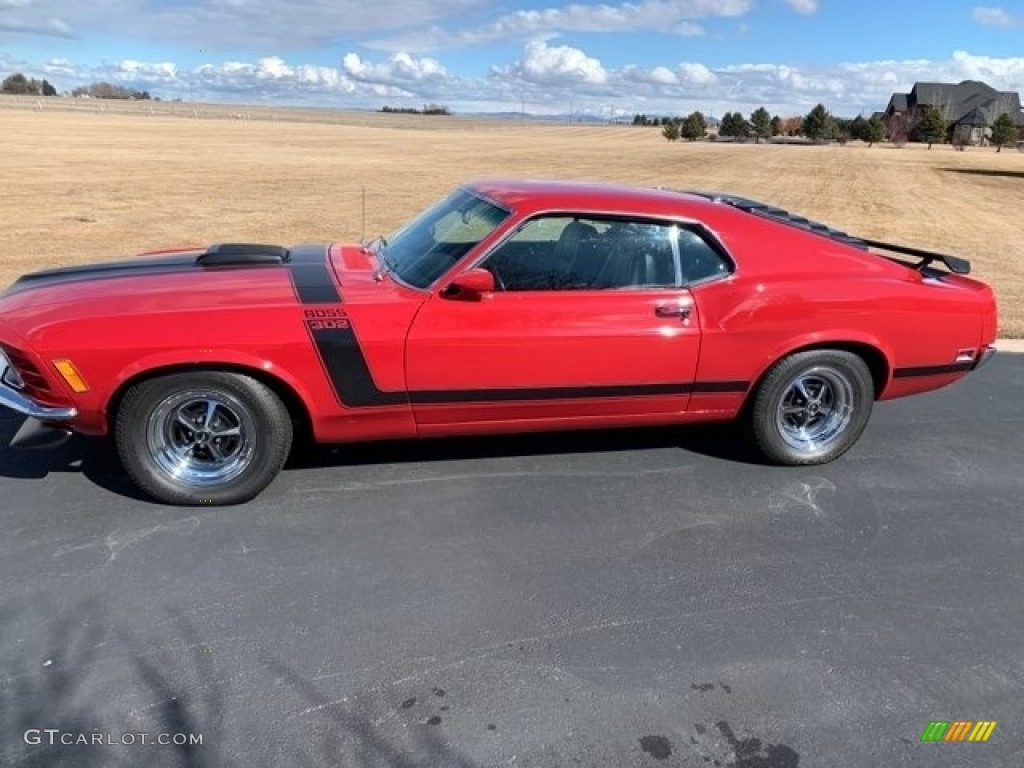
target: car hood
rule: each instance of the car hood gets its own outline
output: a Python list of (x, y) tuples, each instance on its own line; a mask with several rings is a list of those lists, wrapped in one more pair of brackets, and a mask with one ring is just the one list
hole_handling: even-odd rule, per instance
[[(287, 280), (282, 274), (282, 262), (268, 259), (246, 258), (243, 252), (234, 257), (204, 261), (201, 257), (214, 249), (186, 248), (141, 255), (128, 259), (36, 271), (21, 276), (0, 295), (0, 311), (4, 314), (27, 308), (37, 309), (46, 306), (180, 292), (200, 294), (213, 290), (231, 289), (236, 291), (269, 283), (286, 284)], [(284, 263), (326, 263), (328, 246), (324, 244), (297, 245), (288, 249), (290, 256)]]

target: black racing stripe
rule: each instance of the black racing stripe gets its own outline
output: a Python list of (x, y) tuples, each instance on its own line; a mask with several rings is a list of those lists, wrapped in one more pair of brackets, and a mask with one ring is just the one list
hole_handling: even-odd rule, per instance
[(387, 392), (379, 389), (373, 380), (368, 364), (354, 333), (350, 327), (345, 329), (327, 329), (309, 330), (316, 348), (339, 401), (347, 407), (364, 407), (406, 404), (410, 401), (406, 392)]
[(741, 381), (698, 381), (693, 383), (692, 387), (690, 391), (694, 394), (724, 394), (745, 393), (749, 388), (749, 382)]
[[(346, 327), (309, 328), (309, 333), (326, 374), (339, 402), (346, 407), (368, 407), (407, 404), (409, 400), (406, 392), (389, 392), (379, 389), (374, 381), (366, 358), (350, 324), (350, 319), (346, 319)], [(288, 269), (300, 304), (310, 305), (343, 304), (343, 299), (332, 276), (327, 260), (327, 249), (310, 247), (293, 251), (288, 263)]]
[(444, 404), (451, 403), (484, 402), (539, 401), (547, 400), (604, 398), (655, 395), (684, 394), (691, 390), (687, 384), (651, 384), (649, 385), (620, 385), (501, 389), (418, 390), (410, 392), (410, 399), (416, 404)]
[(305, 304), (334, 304), (341, 303), (341, 297), (331, 277), (328, 267), (324, 261), (319, 264), (302, 262), (288, 265), (300, 303)]
[(322, 245), (304, 245), (291, 249), (287, 264), (300, 304), (337, 304), (343, 302), (332, 276), (327, 260), (327, 247)]
[(540, 401), (570, 399), (589, 399), (670, 395), (682, 395), (694, 393), (744, 393), (748, 387), (747, 382), (720, 382), (711, 382), (585, 386), (505, 389), (416, 390), (409, 393), (410, 400), (417, 404), (451, 404), (475, 402), (497, 402)]
[(974, 361), (962, 363), (898, 368), (893, 370), (893, 379), (911, 378), (944, 375), (962, 372), (970, 371), (974, 365)]
[(66, 267), (33, 272), (21, 276), (8, 288), (2, 293), (5, 297), (32, 289), (111, 279), (174, 274), (196, 270), (196, 256), (193, 254), (185, 257), (173, 257), (157, 256), (153, 258), (115, 261), (74, 267)]

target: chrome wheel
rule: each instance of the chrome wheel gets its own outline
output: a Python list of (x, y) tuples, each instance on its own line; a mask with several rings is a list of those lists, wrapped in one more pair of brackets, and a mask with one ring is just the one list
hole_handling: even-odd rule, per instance
[(824, 452), (842, 436), (852, 421), (855, 403), (854, 386), (850, 380), (836, 369), (828, 367), (816, 367), (802, 373), (791, 381), (780, 400), (776, 415), (776, 424), (779, 434), (787, 445), (801, 454), (811, 456)]
[(169, 477), (187, 486), (204, 487), (220, 485), (237, 477), (249, 467), (256, 453), (256, 433), (254, 417), (248, 408), (238, 399), (224, 392), (202, 391), (182, 391), (168, 397), (158, 404), (149, 417), (146, 430), (146, 444), (151, 457), (159, 469)]

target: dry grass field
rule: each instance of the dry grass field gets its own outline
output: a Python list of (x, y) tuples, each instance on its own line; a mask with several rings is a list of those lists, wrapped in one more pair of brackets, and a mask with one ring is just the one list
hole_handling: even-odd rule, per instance
[(0, 285), (27, 270), (118, 257), (162, 246), (235, 239), (286, 243), (358, 238), (361, 230), (360, 197), (366, 188), (366, 234), (386, 233), (456, 184), (471, 177), (502, 175), (580, 178), (730, 191), (769, 201), (857, 234), (956, 253), (971, 258), (977, 276), (993, 284), (1000, 298), (1002, 335), (1024, 337), (1024, 152), (975, 148), (959, 153), (949, 147), (771, 146), (665, 142), (658, 129), (595, 125), (561, 125), (448, 117), (307, 112), (283, 118), (284, 110), (263, 110), (248, 119), (186, 115), (182, 104), (177, 115), (136, 109), (134, 114), (88, 109), (34, 109), (29, 103), (7, 103), (0, 110), (0, 132), (7, 146), (0, 170), (3, 199), (0, 239)]

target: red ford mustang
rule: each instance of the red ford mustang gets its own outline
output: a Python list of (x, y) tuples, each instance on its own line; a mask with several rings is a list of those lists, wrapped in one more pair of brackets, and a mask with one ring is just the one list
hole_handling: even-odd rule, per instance
[(256, 497), (281, 470), (297, 432), (325, 444), (378, 439), (744, 419), (764, 458), (780, 465), (830, 462), (851, 447), (866, 426), (873, 402), (943, 388), (990, 358), (998, 324), (991, 288), (966, 277), (970, 264), (952, 256), (860, 239), (764, 204), (735, 196), (579, 183), (491, 180), (460, 187), (393, 235), (365, 245), (304, 245), (289, 247), (234, 243), (145, 255), (138, 259), (24, 275), (0, 297), (0, 404), (28, 416), (15, 442), (42, 428), (113, 437), (124, 467), (136, 484), (158, 501), (174, 504), (232, 504)]

